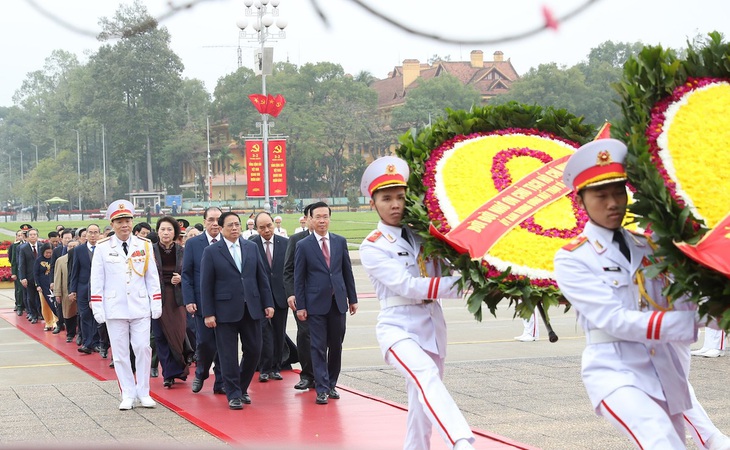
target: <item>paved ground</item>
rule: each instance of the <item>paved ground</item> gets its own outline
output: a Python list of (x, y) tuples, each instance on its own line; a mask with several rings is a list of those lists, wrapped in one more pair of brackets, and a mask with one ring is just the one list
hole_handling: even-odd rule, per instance
[[(511, 338), (521, 332), (521, 322), (512, 320), (512, 311), (507, 309), (481, 323), (475, 322), (459, 301), (451, 301), (445, 307), (449, 330), (449, 359), (446, 370), (446, 383), (471, 425), (538, 447), (557, 450), (614, 449), (631, 448), (604, 421), (594, 415), (580, 380), (580, 354), (584, 344), (572, 313), (553, 312), (553, 325), (561, 340), (553, 345), (544, 338), (536, 343), (519, 343)], [(0, 319), (0, 446), (7, 448), (67, 447), (142, 446), (158, 449), (183, 444), (197, 448), (217, 448), (226, 444), (160, 405), (153, 410), (137, 409), (120, 415), (118, 409), (118, 389), (115, 382), (99, 382)], [(374, 327), (378, 306), (362, 268), (355, 265), (358, 292), (362, 295), (360, 311), (348, 320), (341, 384), (402, 404), (406, 403), (403, 379), (383, 362), (374, 337)], [(730, 357), (712, 359), (693, 359), (691, 380), (703, 405), (722, 431), (730, 432), (730, 415), (726, 412)], [(0, 290), (0, 308), (12, 308), (12, 290)], [(383, 448), (398, 448), (398, 443), (384, 443)]]

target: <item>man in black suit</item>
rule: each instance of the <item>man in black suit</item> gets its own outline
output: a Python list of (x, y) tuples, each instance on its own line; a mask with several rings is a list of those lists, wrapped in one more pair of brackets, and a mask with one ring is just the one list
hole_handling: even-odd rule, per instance
[(325, 202), (317, 202), (310, 206), (309, 215), (314, 233), (303, 239), (296, 245), (294, 271), (296, 304), (298, 319), (309, 321), (312, 364), (314, 373), (317, 404), (328, 404), (328, 398), (339, 399), (339, 393), (335, 390), (341, 367), (342, 345), (346, 327), (346, 313), (355, 314), (358, 306), (355, 283), (346, 238), (329, 232), (331, 210)]
[(259, 382), (265, 382), (270, 379), (282, 380), (281, 372), (282, 356), (285, 343), (287, 315), (287, 302), (283, 282), (284, 260), (286, 254), (288, 238), (274, 234), (274, 223), (270, 214), (262, 211), (255, 216), (255, 227), (259, 234), (249, 239), (258, 245), (261, 255), (268, 269), (267, 274), (272, 291), (274, 303), (274, 318), (262, 320), (262, 352), (261, 356)]
[(39, 252), (38, 233), (37, 229), (32, 228), (27, 231), (28, 237), (27, 242), (18, 247), (18, 276), (24, 289), (24, 301), (29, 320), (35, 325), (41, 316), (41, 309), (40, 300), (37, 292), (34, 275), (34, 264)]
[(81, 331), (82, 341), (81, 346), (77, 349), (80, 353), (91, 354), (100, 344), (99, 336), (97, 331), (98, 325), (94, 318), (90, 305), (90, 293), (89, 286), (91, 271), (92, 256), (95, 250), (97, 241), (100, 236), (100, 227), (96, 224), (91, 224), (86, 229), (86, 244), (77, 246), (73, 253), (74, 259), (70, 274), (69, 289), (69, 300), (77, 302), (79, 322), (79, 327)]
[[(69, 229), (64, 229), (59, 233), (60, 237), (60, 244), (53, 249), (51, 260), (51, 290), (54, 290), (54, 285), (53, 281), (55, 278), (55, 270), (56, 260), (68, 252), (67, 246), (73, 237), (73, 231)], [(58, 321), (53, 331), (53, 334), (57, 334), (61, 331), (65, 329), (65, 322), (63, 314), (58, 314)], [(57, 305), (59, 312), (60, 310), (60, 305)]]
[(201, 297), (201, 283), (200, 276), (203, 251), (210, 245), (215, 243), (222, 239), (218, 220), (222, 213), (219, 207), (208, 207), (203, 213), (205, 232), (200, 235), (190, 239), (186, 242), (183, 260), (182, 279), (182, 285), (183, 299), (188, 313), (193, 315), (196, 335), (196, 355), (197, 359), (195, 377), (191, 386), (194, 393), (201, 391), (205, 380), (209, 377), (210, 367), (213, 366), (215, 380), (213, 387), (213, 391), (216, 395), (225, 393), (216, 346), (214, 329), (206, 327), (202, 316)]
[(301, 367), (300, 376), (300, 380), (293, 388), (303, 390), (314, 388), (314, 377), (311, 360), (311, 355), (309, 329), (309, 323), (298, 319), (296, 312), (296, 306), (294, 282), (294, 260), (296, 245), (299, 241), (307, 237), (311, 232), (311, 223), (308, 216), (310, 205), (307, 205), (303, 211), (306, 221), (304, 225), (307, 229), (291, 236), (288, 243), (285, 256), (283, 280), (285, 292), (287, 297), (287, 303), (293, 314), (297, 328), (296, 342), (299, 360)]
[[(258, 364), (261, 352), (261, 319), (272, 318), (274, 314), (272, 295), (264, 260), (253, 242), (241, 238), (241, 225), (239, 216), (231, 212), (225, 212), (217, 220), (224, 238), (204, 249), (201, 264), (201, 304), (205, 325), (209, 328), (215, 328), (215, 339), (227, 396), (230, 409), (242, 409), (244, 404), (250, 404), (251, 400), (247, 391)], [(237, 338), (240, 340), (244, 356), (239, 364)]]
[(19, 260), (19, 248), (25, 241), (27, 235), (25, 230), (31, 227), (27, 224), (21, 225), (21, 229), (16, 232), (16, 238), (14, 243), (9, 247), (8, 252), (9, 261), (11, 265), (11, 277), (14, 282), (14, 286), (15, 306), (14, 310), (20, 317), (26, 309), (24, 298), (25, 298), (25, 291), (18, 276)]

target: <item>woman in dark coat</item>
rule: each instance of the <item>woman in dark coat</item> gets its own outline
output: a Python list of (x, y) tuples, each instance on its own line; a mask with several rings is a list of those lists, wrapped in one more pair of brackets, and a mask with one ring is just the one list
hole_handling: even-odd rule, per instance
[(152, 326), (163, 376), (163, 385), (169, 389), (175, 383), (175, 379), (186, 380), (189, 373), (188, 358), (193, 353), (186, 336), (186, 310), (183, 304), (181, 286), (181, 278), (183, 255), (183, 248), (175, 242), (180, 234), (180, 228), (177, 220), (169, 216), (164, 216), (159, 219), (156, 226), (159, 242), (153, 245), (161, 285), (162, 297), (162, 316), (158, 319), (152, 320)]
[(34, 275), (41, 306), (42, 313), (45, 324), (44, 330), (47, 331), (53, 330), (56, 325), (58, 318), (54, 299), (53, 299), (50, 286), (53, 281), (51, 277), (51, 268), (52, 248), (50, 243), (45, 243), (39, 248), (38, 256), (34, 263)]

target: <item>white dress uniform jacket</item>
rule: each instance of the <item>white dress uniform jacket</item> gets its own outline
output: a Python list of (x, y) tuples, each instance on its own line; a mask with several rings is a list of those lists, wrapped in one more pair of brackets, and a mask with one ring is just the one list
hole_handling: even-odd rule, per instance
[[(389, 226), (380, 222), (376, 230), (370, 233), (360, 246), (360, 256), (362, 264), (369, 276), (381, 305), (381, 311), (377, 319), (376, 333), (383, 355), (398, 341), (409, 338), (414, 340), (425, 350), (444, 358), (446, 353), (446, 326), (439, 298), (460, 298), (455, 282), (461, 277), (454, 276), (440, 277), (440, 268), (437, 262), (425, 260), (419, 265), (420, 238), (408, 233), (414, 245), (410, 244), (401, 237), (401, 228)], [(423, 299), (432, 301), (413, 308), (410, 304), (423, 303)], [(426, 269), (428, 276), (421, 275), (422, 266)]]
[(135, 319), (148, 317), (159, 318), (162, 312), (161, 297), (161, 288), (151, 243), (136, 236), (130, 236), (131, 242), (126, 256), (124, 252), (121, 243), (114, 235), (111, 238), (98, 242), (94, 252), (91, 270), (91, 305), (95, 318), (101, 323), (108, 319)]
[(618, 388), (628, 386), (636, 387), (656, 399), (666, 401), (671, 414), (677, 414), (692, 407), (687, 379), (689, 370), (688, 345), (697, 339), (697, 314), (689, 303), (676, 302), (672, 311), (661, 311), (667, 307), (667, 299), (660, 293), (665, 283), (661, 278), (647, 279), (642, 283), (651, 301), (643, 299), (639, 286), (643, 280), (638, 270), (653, 258), (653, 249), (647, 238), (621, 229), (631, 253), (631, 264), (627, 261), (613, 242), (613, 232), (588, 222), (582, 235), (558, 252), (555, 257), (555, 277), (562, 292), (576, 310), (578, 321), (586, 334), (587, 344), (582, 357), (582, 378), (597, 415), (600, 402)]

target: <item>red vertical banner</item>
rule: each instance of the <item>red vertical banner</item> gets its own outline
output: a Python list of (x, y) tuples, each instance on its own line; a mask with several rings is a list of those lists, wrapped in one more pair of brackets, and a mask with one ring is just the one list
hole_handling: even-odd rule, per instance
[(275, 197), (285, 197), (287, 193), (286, 162), (286, 140), (282, 139), (277, 139), (268, 141), (269, 149), (268, 155), (269, 157), (269, 164), (270, 196)]
[(245, 140), (246, 160), (247, 186), (247, 197), (264, 197), (265, 193), (264, 188), (264, 171), (263, 144), (261, 140)]

